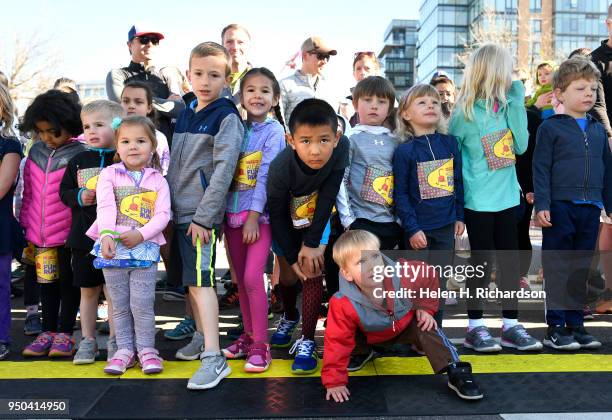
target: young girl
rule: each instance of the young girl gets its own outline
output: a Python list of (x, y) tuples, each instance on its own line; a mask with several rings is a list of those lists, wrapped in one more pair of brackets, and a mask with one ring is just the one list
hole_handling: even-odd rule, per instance
[[(131, 81), (126, 84), (121, 95), (121, 105), (128, 116), (135, 115), (145, 116), (150, 118), (154, 123), (156, 120), (156, 115), (152, 100), (153, 96), (151, 88), (146, 83), (139, 81)], [(156, 150), (160, 160), (161, 171), (164, 176), (167, 174), (170, 158), (170, 152), (168, 142), (166, 137), (161, 131), (156, 130), (157, 145)]]
[[(73, 356), (76, 347), (72, 335), (80, 300), (80, 289), (73, 285), (70, 252), (65, 246), (72, 222), (71, 211), (60, 199), (59, 190), (61, 181), (69, 160), (84, 150), (84, 146), (75, 138), (82, 133), (80, 114), (81, 107), (73, 95), (54, 90), (38, 95), (26, 111), (23, 122), (23, 131), (35, 133), (40, 140), (31, 147), (24, 169), (24, 188), (20, 220), (36, 264), (35, 274), (40, 285), (43, 321), (42, 331), (35, 340), (22, 351), (23, 356), (47, 356), (52, 357)], [(34, 274), (32, 269), (26, 272)]]
[[(460, 236), (464, 232), (463, 197), (463, 188), (461, 160), (456, 139), (452, 136), (443, 134), (440, 126), (442, 119), (441, 101), (437, 88), (428, 84), (422, 84), (411, 87), (401, 100), (397, 118), (397, 137), (404, 141), (395, 152), (393, 163), (394, 184), (394, 197), (397, 215), (400, 219), (405, 235), (406, 242), (415, 250), (424, 249), (435, 251), (429, 259), (431, 264), (443, 267), (452, 265), (455, 235)], [(436, 316), (437, 325), (442, 326), (442, 311), (444, 300), (440, 298), (440, 308)], [(440, 289), (445, 289), (445, 279), (440, 278)]]
[[(500, 46), (488, 44), (474, 52), (465, 70), (463, 86), (449, 124), (449, 132), (457, 138), (463, 161), (462, 170), (465, 193), (465, 206), (464, 215), (472, 252), (472, 264), (476, 267), (486, 264), (486, 276), (467, 278), (467, 286), (475, 296), (476, 288), (486, 287), (489, 283), (491, 262), (487, 250), (505, 250), (497, 255), (497, 283), (502, 291), (517, 291), (519, 286), (518, 252), (508, 252), (518, 248), (516, 208), (519, 204), (520, 190), (515, 169), (516, 155), (525, 152), (528, 140), (527, 121), (524, 103), (524, 88), (521, 81), (511, 81), (512, 61), (509, 51)], [(518, 321), (518, 300), (507, 298), (502, 303), (503, 324), (501, 345), (522, 350), (535, 350), (543, 348), (541, 342), (531, 337)], [(463, 346), (481, 352), (497, 352), (502, 349), (484, 324), (481, 300), (470, 299), (468, 304), (469, 327)]]
[(15, 252), (19, 252), (25, 245), (23, 234), (13, 214), (13, 197), (21, 159), (23, 155), (21, 144), (14, 136), (13, 125), (14, 106), (8, 90), (4, 85), (0, 83), (0, 360), (5, 359), (9, 354), (11, 314), (10, 296), (11, 292), (11, 261)]
[(267, 299), (263, 279), (263, 275), (271, 244), (271, 233), (266, 206), (266, 183), (269, 164), (285, 146), (283, 126), (269, 115), (271, 109), (277, 105), (280, 97), (280, 87), (272, 72), (265, 68), (255, 68), (248, 71), (240, 82), (241, 103), (247, 113), (246, 130), (236, 171), (228, 199), (226, 213), (225, 234), (231, 259), (237, 278), (244, 329), (244, 333), (233, 343), (223, 350), (227, 358), (248, 357), (243, 370), (250, 372), (262, 372), (267, 370), (271, 362), (271, 357), (267, 334)]
[(134, 347), (138, 352), (138, 359), (145, 375), (163, 371), (162, 360), (155, 348), (155, 325), (154, 310), (155, 284), (159, 254), (159, 246), (165, 243), (162, 232), (170, 220), (170, 198), (168, 184), (159, 171), (159, 158), (156, 152), (155, 126), (148, 118), (134, 115), (115, 125), (116, 163), (104, 169), (100, 174), (97, 186), (97, 219), (86, 234), (96, 241), (92, 253), (97, 257), (93, 264), (98, 268), (102, 268), (113, 306), (113, 319), (118, 350), (105, 367), (105, 373), (120, 375), (135, 364)]

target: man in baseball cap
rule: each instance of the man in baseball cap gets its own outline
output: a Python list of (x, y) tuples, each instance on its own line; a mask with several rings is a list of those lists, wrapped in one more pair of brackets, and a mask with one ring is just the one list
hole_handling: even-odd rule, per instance
[(148, 29), (153, 29), (148, 26), (141, 24), (134, 24), (130, 29), (128, 33), (128, 43), (132, 41), (136, 37), (143, 37), (147, 36), (151, 38), (154, 38), (158, 40), (164, 39), (164, 35), (159, 32), (150, 30)]

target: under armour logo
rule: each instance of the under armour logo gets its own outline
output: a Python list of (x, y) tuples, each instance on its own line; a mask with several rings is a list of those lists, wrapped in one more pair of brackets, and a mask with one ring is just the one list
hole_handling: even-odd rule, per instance
[(382, 140), (374, 140), (374, 144), (377, 145), (384, 146), (384, 141)]
[(202, 132), (206, 131), (207, 127), (207, 125), (200, 125), (199, 130), (201, 132)]

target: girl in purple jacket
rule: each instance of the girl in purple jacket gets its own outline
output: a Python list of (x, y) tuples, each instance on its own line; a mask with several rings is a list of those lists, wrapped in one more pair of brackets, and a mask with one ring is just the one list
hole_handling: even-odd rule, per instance
[(241, 103), (247, 113), (246, 130), (237, 167), (228, 197), (224, 230), (230, 256), (237, 278), (244, 328), (244, 332), (234, 343), (222, 350), (227, 358), (237, 358), (246, 357), (245, 371), (257, 373), (267, 371), (271, 362), (271, 355), (267, 335), (267, 299), (263, 279), (263, 275), (272, 240), (266, 204), (266, 184), (269, 164), (285, 146), (283, 126), (276, 120), (269, 117), (270, 110), (278, 105), (280, 94), (280, 87), (272, 72), (263, 67), (251, 69), (242, 79), (240, 85)]

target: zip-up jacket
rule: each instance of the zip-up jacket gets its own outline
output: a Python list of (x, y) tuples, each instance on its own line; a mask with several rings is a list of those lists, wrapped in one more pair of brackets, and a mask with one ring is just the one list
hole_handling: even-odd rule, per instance
[(543, 121), (538, 130), (533, 161), (535, 204), (536, 211), (550, 210), (551, 200), (571, 201), (578, 200), (603, 202), (607, 214), (612, 213), (612, 156), (604, 126), (588, 114), (586, 131), (582, 131), (575, 118), (564, 114), (557, 114)]
[(305, 99), (314, 98), (322, 99), (330, 104), (334, 110), (337, 110), (339, 105), (339, 98), (334, 93), (331, 85), (327, 79), (322, 75), (316, 75), (304, 74), (298, 69), (291, 75), (279, 81), (281, 91), (280, 100), (280, 105), (285, 123), (287, 126), (291, 115), (297, 105)]
[(42, 141), (36, 142), (30, 149), (24, 169), (24, 188), (22, 204), (20, 215), (20, 223), (26, 232), (26, 239), (38, 247), (53, 247), (64, 245), (68, 236), (72, 221), (70, 208), (61, 201), (59, 191), (61, 181), (69, 161), (76, 155), (85, 150), (84, 146), (76, 139), (72, 139), (57, 149), (51, 149)]

